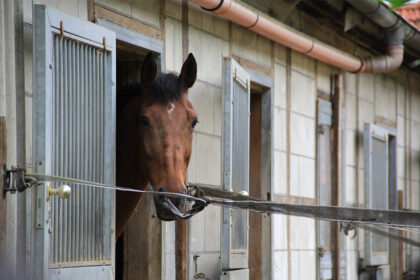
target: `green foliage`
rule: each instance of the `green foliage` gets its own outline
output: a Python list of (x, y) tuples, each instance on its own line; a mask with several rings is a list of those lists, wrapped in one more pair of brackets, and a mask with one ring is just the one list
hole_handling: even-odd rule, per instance
[(406, 4), (412, 0), (375, 0), (379, 2), (383, 2), (391, 4), (390, 9), (393, 10)]

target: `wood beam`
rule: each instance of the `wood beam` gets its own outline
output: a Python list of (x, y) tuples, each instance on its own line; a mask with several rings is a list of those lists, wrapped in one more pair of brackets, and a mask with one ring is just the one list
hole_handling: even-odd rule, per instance
[[(331, 161), (331, 180), (332, 184), (331, 195), (331, 206), (340, 206), (340, 192), (342, 185), (342, 164), (341, 145), (342, 141), (341, 110), (341, 106), (343, 98), (342, 81), (342, 74), (338, 74), (333, 76), (334, 93), (333, 98), (333, 114), (332, 123), (333, 135)], [(331, 245), (332, 263), (333, 267), (332, 272), (332, 278), (338, 280), (340, 279), (340, 265), (341, 237), (340, 233), (339, 222), (331, 222)]]
[[(176, 272), (176, 280), (186, 280), (187, 278), (187, 225), (187, 221), (183, 220), (177, 220), (175, 227), (175, 250)], [(182, 0), (182, 41), (183, 61), (185, 61), (188, 55), (189, 46), (188, 27), (188, 0)]]

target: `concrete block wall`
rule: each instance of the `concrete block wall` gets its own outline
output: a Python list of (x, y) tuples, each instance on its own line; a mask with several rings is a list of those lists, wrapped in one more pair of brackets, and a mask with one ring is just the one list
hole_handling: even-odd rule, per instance
[[(419, 187), (420, 183), (419, 179), (420, 159), (419, 128), (420, 130), (420, 92), (417, 81), (411, 79), (410, 84), (411, 88), (409, 88), (407, 96), (407, 103), (408, 115), (406, 112), (406, 126), (408, 126), (408, 133), (406, 135), (408, 142), (408, 149), (406, 149), (406, 153), (408, 153), (408, 161), (406, 161), (406, 170), (405, 201), (406, 208), (419, 210), (420, 194)], [(406, 246), (406, 266), (413, 268), (417, 268), (417, 272), (420, 265), (420, 249), (413, 246)], [(420, 239), (420, 234), (416, 233), (409, 233), (408, 237), (419, 242)]]
[[(201, 120), (194, 133), (193, 152), (188, 172), (188, 181), (215, 185), (220, 187), (222, 183), (221, 172), (222, 83), (223, 79), (222, 62), (223, 55), (233, 55), (244, 59), (256, 65), (271, 68), (274, 85), (273, 120), (273, 193), (275, 198), (295, 197), (316, 203), (316, 120), (317, 89), (330, 95), (331, 87), (331, 75), (339, 71), (296, 52), (289, 52), (283, 47), (227, 21), (204, 12), (196, 6), (190, 4), (188, 14), (188, 51), (194, 53), (198, 63), (197, 81), (188, 95)], [(401, 71), (401, 75), (355, 74), (344, 73), (344, 82), (346, 117), (346, 202), (348, 206), (364, 207), (364, 175), (363, 130), (364, 123), (384, 123), (397, 128), (398, 189), (404, 191), (404, 208), (419, 210), (420, 162), (420, 91), (417, 81), (419, 76)], [(310, 219), (272, 215), (273, 243), (273, 279), (316, 279), (316, 235), (315, 222)], [(220, 220), (221, 208), (210, 207), (188, 221), (189, 235), (188, 275), (191, 280), (194, 273), (193, 255), (200, 255), (197, 260), (198, 272), (203, 272), (208, 279), (216, 279), (220, 270)], [(165, 8), (164, 34), (166, 70), (179, 72), (182, 65), (182, 12), (180, 0), (166, 0)], [(26, 134), (26, 144), (27, 166), (31, 164), (32, 120), (32, 1), (24, 0), (24, 7)], [(100, 0), (96, 3), (154, 27), (161, 25), (158, 5), (153, 1), (139, 0)], [(359, 229), (356, 239), (347, 238), (347, 279), (357, 279), (357, 260), (364, 257), (364, 232)], [(35, 3), (45, 3), (83, 19), (87, 19), (87, 0), (59, 1), (39, 1)], [(420, 262), (420, 250), (406, 245), (404, 253), (405, 266), (414, 266)], [(174, 255), (173, 247), (168, 246), (165, 255), (167, 273), (164, 279), (172, 279)], [(166, 222), (164, 228), (166, 244), (173, 244), (174, 226)], [(287, 67), (290, 67), (290, 96), (287, 98)], [(290, 146), (287, 145), (287, 125), (290, 126)], [(419, 239), (418, 234), (407, 234), (408, 238)], [(288, 54), (291, 64), (287, 66)], [(288, 109), (290, 116), (288, 125)]]
[(111, 9), (119, 13), (127, 16), (139, 21), (155, 27), (159, 27), (160, 23), (159, 18), (159, 1), (137, 0), (98, 0), (94, 3), (101, 5)]
[[(188, 13), (188, 51), (194, 54), (198, 64), (196, 83), (189, 92), (189, 97), (199, 117), (199, 123), (195, 128), (193, 143), (193, 153), (188, 170), (188, 181), (213, 185), (217, 188), (221, 188), (222, 182), (222, 156), (221, 152), (222, 144), (221, 132), (222, 126), (222, 110), (223, 56), (229, 55), (229, 30), (227, 21), (212, 16), (204, 12), (196, 6), (190, 5)], [(193, 279), (194, 273), (203, 273), (208, 279), (217, 279), (220, 275), (220, 239), (221, 207), (211, 206), (188, 221), (188, 279)], [(194, 256), (198, 256), (194, 262)]]
[[(344, 137), (346, 137), (346, 160), (344, 168), (346, 173), (345, 192), (346, 201), (345, 202), (347, 206), (352, 207), (356, 206), (358, 201), (357, 197), (356, 182), (357, 178), (356, 175), (357, 165), (356, 163), (357, 159), (356, 155), (358, 140), (363, 140), (362, 134), (358, 139), (359, 134), (357, 120), (357, 111), (356, 107), (357, 99), (357, 81), (358, 77), (356, 75), (349, 73), (344, 73), (344, 88), (345, 110), (346, 113), (344, 117), (346, 121), (345, 124), (345, 130)], [(351, 239), (350, 237), (346, 237), (346, 256), (347, 260), (346, 264), (347, 268), (347, 279), (358, 279), (357, 267), (358, 255), (358, 243), (357, 239)]]
[[(316, 97), (317, 93), (315, 85), (315, 66), (316, 62), (312, 59), (296, 52), (292, 52), (291, 54), (290, 125), (290, 194), (291, 196), (315, 199), (316, 175), (315, 177), (316, 135)], [(290, 240), (290, 263), (291, 261), (290, 279), (316, 279), (316, 255), (315, 220), (291, 216), (289, 228)]]

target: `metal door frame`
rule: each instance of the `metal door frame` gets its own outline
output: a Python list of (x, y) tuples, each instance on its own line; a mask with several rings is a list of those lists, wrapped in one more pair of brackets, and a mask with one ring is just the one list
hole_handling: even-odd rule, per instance
[[(165, 55), (164, 48), (165, 47), (163, 41), (145, 35), (128, 29), (124, 27), (102, 19), (96, 19), (97, 24), (111, 30), (115, 32), (116, 36), (117, 42), (120, 41), (141, 49), (152, 52), (153, 53), (153, 57), (156, 62), (158, 67), (158, 71), (163, 72), (164, 68)], [(169, 245), (173, 245), (173, 250), (175, 250), (175, 244), (169, 244), (169, 242), (165, 242), (167, 238), (166, 234), (173, 234), (175, 237), (175, 227), (170, 227), (171, 231), (165, 230), (164, 229), (165, 226), (169, 226), (170, 224), (160, 221), (161, 229), (161, 274), (163, 278), (166, 272), (166, 256), (165, 252)], [(149, 214), (153, 215), (155, 211), (153, 203), (149, 203)], [(149, 194), (149, 202), (153, 201), (153, 195)], [(151, 229), (149, 226), (149, 236), (151, 236)], [(121, 17), (125, 17), (122, 14)]]
[[(272, 162), (274, 162), (274, 132), (273, 134), (274, 107), (272, 106), (274, 98), (274, 93), (273, 78), (245, 67), (243, 68), (250, 76), (250, 81), (261, 85), (265, 88), (261, 96), (261, 145), (261, 193), (270, 193), (270, 199), (272, 198), (273, 190), (272, 182), (274, 182), (274, 174)], [(272, 270), (273, 264), (272, 257), (273, 253), (272, 244), (274, 244), (272, 215), (269, 215), (261, 213), (263, 215), (262, 224), (262, 250), (261, 254), (262, 260), (262, 270), (268, 279), (272, 278)]]

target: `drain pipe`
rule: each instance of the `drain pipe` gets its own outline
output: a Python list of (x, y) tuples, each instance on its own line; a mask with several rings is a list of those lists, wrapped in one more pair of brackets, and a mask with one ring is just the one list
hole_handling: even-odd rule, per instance
[(388, 30), (385, 32), (386, 50), (386, 55), (372, 56), (363, 58), (363, 62), (365, 66), (364, 72), (375, 73), (380, 73), (389, 72), (393, 70), (398, 69), (402, 63), (403, 59), (404, 52), (403, 39), (403, 32), (402, 28), (399, 28), (395, 30)]
[(394, 30), (402, 28), (403, 30), (403, 35), (402, 39), (404, 42), (404, 44), (414, 49), (418, 49), (420, 45), (420, 33), (416, 27), (406, 20), (401, 16), (396, 13), (389, 12), (389, 8), (385, 5), (377, 1), (371, 0), (345, 0), (362, 14), (368, 18), (382, 28), (386, 30)]
[[(403, 48), (402, 44), (393, 45), (388, 46), (386, 55), (364, 58), (363, 59), (347, 53), (308, 36), (272, 18), (258, 13), (244, 5), (232, 0), (190, 0), (190, 2), (200, 5), (203, 9), (223, 16), (231, 21), (259, 34), (267, 38), (313, 58), (336, 67), (355, 73), (372, 72), (380, 73), (381, 72), (388, 72), (396, 69), (401, 65), (403, 57)], [(391, 36), (395, 40), (399, 35)]]

